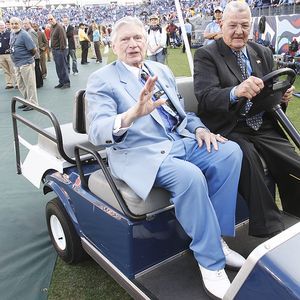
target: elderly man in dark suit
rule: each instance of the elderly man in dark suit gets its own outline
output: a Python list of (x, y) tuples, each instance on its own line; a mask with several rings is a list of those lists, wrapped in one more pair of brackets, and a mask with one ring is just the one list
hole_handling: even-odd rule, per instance
[[(251, 26), (251, 14), (248, 5), (243, 2), (233, 1), (228, 4), (224, 11), (221, 26), (223, 38), (197, 50), (194, 59), (195, 70), (194, 75), (194, 90), (199, 103), (199, 114), (203, 122), (209, 129), (237, 142), (243, 150), (243, 159), (239, 190), (248, 203), (250, 213), (249, 224), (249, 234), (256, 236), (271, 236), (284, 229), (280, 212), (275, 203), (273, 197), (264, 181), (264, 172), (258, 151), (265, 160), (270, 173), (277, 184), (284, 210), (300, 217), (300, 159), (285, 135), (270, 113), (262, 112), (251, 118), (247, 113), (252, 104), (251, 99), (260, 93), (264, 86), (261, 78), (272, 71), (273, 65), (273, 58), (270, 49), (247, 40)], [(293, 86), (283, 96), (281, 105), (285, 108), (292, 97)]]

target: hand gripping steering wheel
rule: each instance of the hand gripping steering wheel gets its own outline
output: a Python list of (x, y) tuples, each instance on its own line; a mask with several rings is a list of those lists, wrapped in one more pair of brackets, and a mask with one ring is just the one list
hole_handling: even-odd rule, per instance
[(294, 126), (287, 117), (283, 111), (280, 104), (283, 95), (289, 87), (291, 87), (295, 80), (296, 74), (292, 69), (288, 68), (283, 68), (272, 72), (264, 76), (262, 79), (264, 83), (264, 87), (260, 94), (255, 97), (251, 100), (253, 104), (250, 110), (250, 115), (252, 115), (262, 111), (271, 111), (274, 116), (294, 142), (296, 146), (300, 149), (300, 134)]
[(274, 71), (264, 76), (262, 79), (264, 83), (264, 87), (262, 91), (255, 97), (250, 100), (254, 103), (248, 113), (250, 116), (262, 111), (272, 111), (275, 106), (281, 103), (281, 99), (286, 90), (292, 86), (294, 82), (296, 77), (296, 73), (292, 69), (288, 68), (283, 68)]

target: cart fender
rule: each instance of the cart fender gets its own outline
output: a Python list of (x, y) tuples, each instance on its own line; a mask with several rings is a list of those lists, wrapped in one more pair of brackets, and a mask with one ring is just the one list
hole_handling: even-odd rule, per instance
[(48, 180), (44, 185), (43, 190), (44, 194), (46, 194), (52, 191), (53, 191), (61, 202), (66, 211), (71, 219), (74, 226), (79, 236), (80, 232), (80, 229), (76, 215), (75, 215), (70, 202), (70, 198), (66, 190), (53, 181)]
[(23, 176), (32, 183), (35, 187), (39, 188), (44, 175), (47, 171), (51, 170), (55, 170), (62, 173), (64, 168), (71, 164), (62, 159), (58, 159), (58, 158), (50, 154), (38, 147), (38, 145), (33, 145), (30, 150), (21, 166)]
[(300, 263), (299, 259), (300, 235), (300, 222), (299, 222), (272, 238), (266, 241), (253, 250), (237, 275), (234, 279), (228, 291), (224, 297), (224, 300), (229, 300), (234, 299), (238, 300), (253, 299), (259, 300), (268, 299), (278, 300), (287, 299), (300, 299)]

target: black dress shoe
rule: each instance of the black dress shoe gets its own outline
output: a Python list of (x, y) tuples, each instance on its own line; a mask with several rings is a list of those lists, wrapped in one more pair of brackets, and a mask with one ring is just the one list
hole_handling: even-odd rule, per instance
[(59, 84), (54, 87), (55, 88), (60, 88), (64, 85), (63, 84)]
[(70, 84), (65, 84), (60, 88), (63, 89), (70, 88)]
[(25, 106), (27, 107), (22, 110), (25, 111), (29, 111), (33, 110), (33, 108), (28, 106)]
[(18, 106), (19, 109), (23, 109), (27, 107), (24, 103), (23, 105)]
[(11, 86), (6, 86), (5, 89), (13, 89), (15, 87)]

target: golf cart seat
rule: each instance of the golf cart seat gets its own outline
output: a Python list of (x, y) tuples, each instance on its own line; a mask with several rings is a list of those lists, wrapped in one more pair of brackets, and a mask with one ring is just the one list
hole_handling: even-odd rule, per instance
[[(127, 206), (132, 213), (136, 215), (145, 215), (165, 208), (170, 206), (170, 193), (161, 188), (154, 187), (145, 201), (140, 198), (124, 181), (113, 178), (115, 184), (123, 198)], [(112, 190), (102, 170), (100, 169), (90, 175), (88, 182), (88, 187), (92, 193), (105, 200), (116, 209), (121, 209)], [(184, 103), (187, 111), (197, 111), (197, 101), (193, 92), (193, 81), (191, 77), (183, 77), (176, 80), (179, 93), (184, 99), (189, 100)], [(86, 104), (84, 98), (84, 91), (82, 90), (77, 93), (75, 104), (76, 109), (75, 111), (74, 128), (82, 133), (86, 132), (87, 125), (85, 120)]]
[[(132, 213), (136, 215), (142, 215), (157, 211), (169, 206), (170, 206), (170, 193), (163, 189), (155, 187), (151, 191), (148, 197), (145, 201), (140, 198), (124, 181), (113, 178), (114, 183), (122, 196), (127, 206)], [(100, 169), (90, 175), (88, 182), (88, 187), (92, 193), (103, 199), (115, 208), (120, 210), (119, 204), (106, 179), (102, 169)], [(186, 99), (189, 100), (185, 103), (187, 111), (197, 111), (197, 101), (193, 92), (193, 81), (191, 77), (183, 77), (176, 80), (179, 93)], [(74, 120), (73, 119), (74, 128), (77, 132), (84, 133), (86, 132), (87, 124), (85, 119), (86, 107), (84, 96), (84, 90), (81, 90), (76, 94)]]
[[(109, 167), (103, 167), (107, 170), (103, 171), (102, 167), (90, 175), (87, 181), (87, 186), (90, 191), (104, 201), (116, 209), (122, 212), (122, 208), (119, 203), (111, 185), (115, 185), (130, 212), (134, 215), (141, 216), (163, 209), (170, 206), (170, 193), (161, 188), (153, 188), (148, 197), (145, 201), (138, 196), (125, 182), (116, 178), (112, 178), (112, 182), (108, 181), (104, 173), (105, 171), (109, 171)], [(73, 126), (77, 134), (82, 134), (86, 135), (87, 131), (86, 112), (86, 106), (85, 91), (81, 90), (76, 93), (75, 100)], [(101, 152), (100, 159), (105, 159), (105, 154)]]
[[(75, 145), (80, 144), (85, 146), (99, 151), (105, 149), (102, 147), (96, 147), (88, 141), (88, 136), (83, 128), (85, 128), (85, 124), (82, 123), (80, 119), (81, 112), (79, 115), (76, 102), (81, 98), (79, 94), (85, 92), (81, 90), (75, 94), (75, 103), (73, 113), (73, 123), (68, 123), (60, 125), (60, 129), (62, 140), (61, 144), (64, 152), (67, 156), (69, 158), (73, 160), (74, 158), (74, 151)], [(38, 144), (40, 148), (58, 159), (64, 159), (64, 156), (59, 149), (58, 144), (47, 137), (39, 133), (38, 138)], [(55, 126), (54, 126), (43, 129), (52, 136), (56, 136), (58, 140), (60, 134), (57, 134)], [(82, 105), (80, 109), (84, 108)], [(85, 112), (83, 110), (82, 114)]]
[[(137, 216), (145, 215), (159, 211), (168, 207), (170, 207), (170, 193), (161, 188), (154, 187), (145, 201), (138, 196), (124, 181), (112, 177), (112, 180), (124, 201), (130, 212)], [(88, 189), (94, 194), (105, 201), (117, 210), (122, 210), (111, 185), (105, 175), (102, 168), (92, 173), (89, 177), (87, 183)], [(73, 122), (74, 129), (77, 133), (86, 134), (88, 125), (86, 119), (86, 110), (87, 110), (85, 98), (85, 90), (81, 90), (76, 93), (75, 100), (74, 118)], [(193, 81), (191, 77), (187, 78), (186, 77), (177, 79), (177, 84), (179, 92), (186, 100), (187, 110), (197, 112), (197, 102), (193, 92)], [(107, 171), (110, 171), (107, 166)]]

